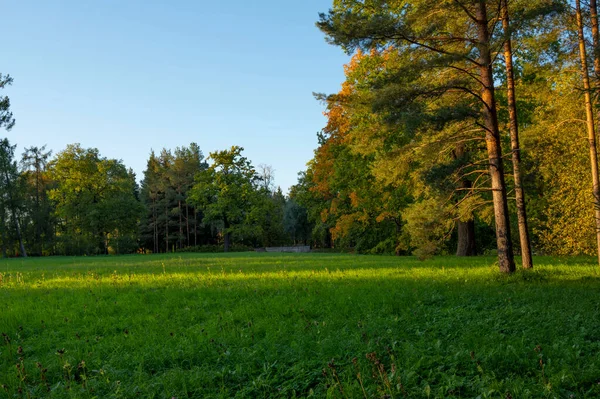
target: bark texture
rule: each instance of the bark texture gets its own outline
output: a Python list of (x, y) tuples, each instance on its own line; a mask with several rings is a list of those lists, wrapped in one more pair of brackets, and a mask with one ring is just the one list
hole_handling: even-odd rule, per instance
[(490, 36), (488, 24), (486, 5), (485, 0), (478, 0), (476, 16), (477, 22), (480, 78), (482, 85), (483, 114), (486, 132), (486, 145), (488, 154), (489, 166), (492, 188), (499, 267), (500, 271), (506, 273), (511, 273), (515, 271), (515, 267), (510, 227), (503, 161), (502, 158), (495, 97), (491, 55), (490, 48)]
[[(598, 259), (600, 264), (600, 183), (598, 169), (597, 149), (596, 145), (595, 128), (591, 93), (591, 89), (588, 71), (587, 57), (580, 0), (575, 0), (579, 47), (581, 67), (581, 72), (584, 90), (584, 98), (586, 114), (586, 123), (588, 138), (590, 157), (590, 161), (592, 176), (592, 190), (594, 201), (595, 220), (598, 250)], [(597, 23), (596, 25), (596, 35), (597, 33)]]
[(516, 104), (516, 99), (511, 38), (510, 25), (507, 0), (502, 0), (502, 21), (503, 27), (506, 37), (504, 44), (504, 54), (506, 70), (508, 107), (510, 124), (510, 133), (512, 156), (514, 181), (519, 235), (522, 259), (522, 265), (524, 269), (529, 269), (533, 268), (533, 264), (527, 217), (525, 193), (522, 185), (521, 172), (521, 162), (518, 123), (518, 116)]

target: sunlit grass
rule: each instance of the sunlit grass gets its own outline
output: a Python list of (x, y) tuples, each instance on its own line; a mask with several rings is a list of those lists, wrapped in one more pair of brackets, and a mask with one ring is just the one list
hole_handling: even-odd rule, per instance
[(438, 258), (423, 262), (410, 258), (312, 254), (262, 254), (180, 255), (79, 258), (15, 259), (0, 261), (0, 334), (0, 393), (0, 397), (273, 397), (509, 397), (598, 397), (600, 393), (600, 273), (592, 258), (538, 258), (534, 271), (500, 276), (493, 258), (458, 259)]

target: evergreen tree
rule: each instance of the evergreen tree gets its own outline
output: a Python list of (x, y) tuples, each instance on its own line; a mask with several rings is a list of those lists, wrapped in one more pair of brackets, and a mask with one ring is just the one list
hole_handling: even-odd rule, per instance
[(21, 161), (21, 176), (23, 183), (26, 206), (30, 222), (31, 229), (27, 229), (27, 236), (31, 238), (31, 252), (39, 256), (45, 253), (50, 253), (53, 240), (53, 231), (52, 208), (47, 193), (50, 188), (50, 182), (47, 171), (47, 167), (52, 151), (46, 151), (46, 146), (39, 147), (33, 146), (29, 148), (25, 148)]
[[(8, 139), (2, 139), (0, 143), (0, 211), (2, 214), (0, 220), (3, 224), (8, 223), (14, 227), (14, 231), (19, 244), (19, 249), (18, 253), (23, 257), (27, 257), (27, 253), (25, 249), (24, 242), (21, 230), (20, 212), (23, 205), (19, 183), (19, 177), (17, 163), (14, 157), (14, 151), (16, 146), (11, 146)], [(2, 234), (1, 238), (3, 249), (3, 255), (6, 255), (8, 229), (5, 225), (0, 227)]]

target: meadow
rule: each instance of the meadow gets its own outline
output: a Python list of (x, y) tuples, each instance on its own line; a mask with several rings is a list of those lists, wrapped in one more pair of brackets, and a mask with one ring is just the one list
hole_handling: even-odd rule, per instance
[(197, 254), (103, 257), (74, 257), (0, 260), (0, 397), (13, 398), (301, 398), (600, 398), (600, 271), (593, 258), (536, 258), (536, 269), (508, 276), (500, 275), (492, 257), (465, 259), (442, 257), (426, 261), (405, 257), (384, 257), (329, 254)]

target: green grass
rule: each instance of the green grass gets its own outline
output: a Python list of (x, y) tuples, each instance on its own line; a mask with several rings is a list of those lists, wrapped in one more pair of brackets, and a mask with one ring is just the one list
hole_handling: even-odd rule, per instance
[(398, 398), (600, 398), (600, 273), (592, 258), (537, 258), (535, 271), (507, 276), (499, 275), (493, 258), (458, 259), (449, 257), (421, 262), (413, 258), (378, 257), (323, 254), (245, 254), (225, 254), (0, 260), (0, 393), (0, 397), (103, 398), (265, 398), (269, 397)]

